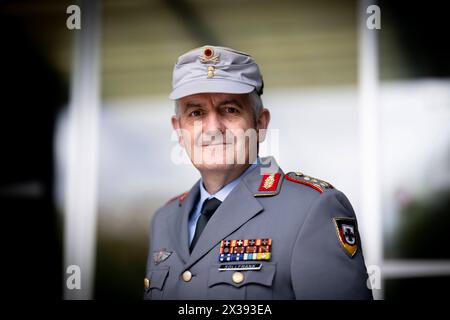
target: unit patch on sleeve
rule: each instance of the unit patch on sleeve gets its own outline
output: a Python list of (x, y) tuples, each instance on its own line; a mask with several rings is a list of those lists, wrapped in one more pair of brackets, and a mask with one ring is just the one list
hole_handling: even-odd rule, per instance
[(356, 254), (358, 247), (358, 233), (356, 224), (356, 220), (354, 218), (340, 217), (333, 218), (335, 226), (338, 239), (342, 247), (347, 255), (352, 258)]

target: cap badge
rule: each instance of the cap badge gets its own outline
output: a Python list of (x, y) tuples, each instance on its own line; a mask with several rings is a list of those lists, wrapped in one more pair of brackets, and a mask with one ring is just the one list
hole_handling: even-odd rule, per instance
[(218, 63), (219, 61), (219, 56), (214, 54), (214, 49), (210, 47), (206, 47), (203, 51), (203, 55), (199, 57), (200, 62), (203, 63)]

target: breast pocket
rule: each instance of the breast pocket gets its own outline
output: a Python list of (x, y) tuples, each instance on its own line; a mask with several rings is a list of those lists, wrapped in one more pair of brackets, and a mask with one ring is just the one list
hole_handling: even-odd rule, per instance
[(146, 275), (146, 279), (148, 279), (148, 284), (144, 291), (144, 299), (149, 300), (149, 299), (156, 300), (163, 299), (164, 285), (167, 277), (169, 273), (169, 266), (164, 266), (166, 267), (161, 267), (156, 269), (152, 269), (148, 270)]
[[(268, 300), (273, 298), (273, 287), (272, 287), (276, 272), (276, 263), (264, 262), (260, 270), (219, 270), (220, 264), (215, 264), (210, 267), (208, 279), (208, 299), (232, 299), (236, 300), (240, 299), (261, 300)], [(235, 267), (240, 264), (234, 264)]]

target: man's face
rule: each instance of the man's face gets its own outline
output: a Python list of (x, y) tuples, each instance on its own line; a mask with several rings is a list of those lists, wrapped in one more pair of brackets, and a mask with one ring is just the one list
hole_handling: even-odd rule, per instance
[(264, 109), (256, 119), (248, 94), (204, 93), (184, 97), (178, 100), (178, 116), (172, 116), (172, 122), (174, 129), (179, 129), (179, 142), (186, 150), (194, 166), (200, 170), (228, 170), (237, 166), (253, 162), (257, 155), (258, 133), (259, 129), (266, 129), (269, 121), (270, 115), (267, 109)]

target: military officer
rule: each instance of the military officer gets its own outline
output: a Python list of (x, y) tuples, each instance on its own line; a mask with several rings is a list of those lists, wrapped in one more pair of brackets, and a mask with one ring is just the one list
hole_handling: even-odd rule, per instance
[(144, 299), (372, 299), (372, 294), (367, 285), (367, 274), (355, 214), (347, 197), (329, 183), (300, 172), (283, 173), (273, 157), (258, 158), (258, 145), (263, 139), (270, 120), (270, 111), (262, 106), (263, 80), (257, 64), (250, 55), (223, 47), (205, 46), (190, 51), (179, 58), (173, 70), (173, 90), (169, 97), (175, 101), (175, 114), (172, 118), (172, 124), (179, 134), (179, 141), (202, 176), (189, 191), (169, 201), (155, 213), (150, 226), (150, 246), (144, 283)]

